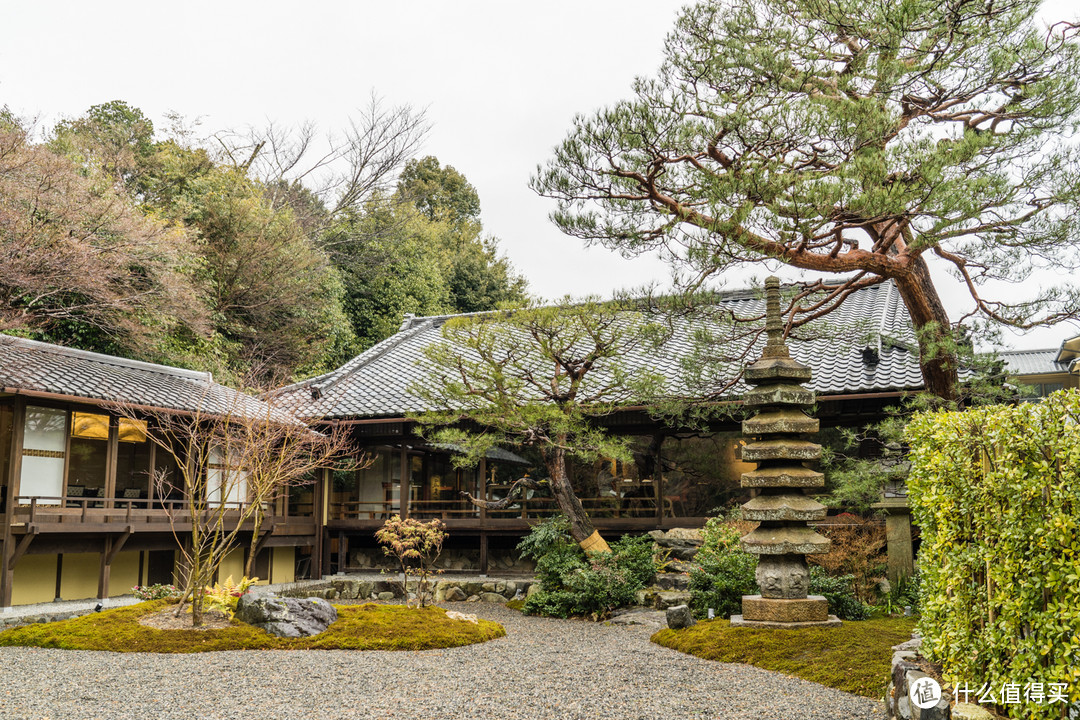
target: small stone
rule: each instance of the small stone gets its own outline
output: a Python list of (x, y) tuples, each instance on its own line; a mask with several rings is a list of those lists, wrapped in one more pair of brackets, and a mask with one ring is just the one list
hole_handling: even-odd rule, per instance
[(470, 595), (466, 600), (466, 602), (479, 602), (480, 600), (480, 596), (478, 595)]
[(696, 624), (689, 607), (685, 604), (668, 608), (666, 611), (666, 619), (668, 627), (672, 629), (681, 629), (691, 627)]
[(460, 587), (454, 586), (445, 591), (445, 600), (452, 602), (461, 602), (466, 600), (467, 596), (463, 590)]
[(382, 601), (389, 601), (394, 599), (395, 595), (393, 592), (388, 591), (378, 592), (378, 599)]
[(921, 637), (913, 637), (912, 639), (899, 644), (891, 648), (895, 651), (917, 650), (921, 647), (922, 641)]
[(479, 595), (479, 600), (483, 602), (496, 603), (505, 603), (506, 599), (503, 595), (493, 592), (484, 592)]
[(954, 720), (994, 720), (994, 716), (991, 713), (981, 706), (969, 703), (958, 703), (952, 707), (951, 716)]

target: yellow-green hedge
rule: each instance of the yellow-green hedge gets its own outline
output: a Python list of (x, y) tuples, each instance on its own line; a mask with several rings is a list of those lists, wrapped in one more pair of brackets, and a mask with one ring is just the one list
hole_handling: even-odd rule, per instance
[[(1029, 682), (1066, 683), (1071, 702), (1080, 701), (1080, 391), (1072, 390), (1056, 393), (1039, 403), (917, 415), (907, 430), (912, 464), (908, 487), (913, 516), (923, 533), (918, 563), (922, 578), (923, 653), (943, 664), (946, 679), (978, 688), (988, 681), (998, 696), (1004, 683), (1018, 683), (1022, 690)], [(1062, 718), (1063, 704), (1027, 703), (1002, 706), (1012, 717)]]

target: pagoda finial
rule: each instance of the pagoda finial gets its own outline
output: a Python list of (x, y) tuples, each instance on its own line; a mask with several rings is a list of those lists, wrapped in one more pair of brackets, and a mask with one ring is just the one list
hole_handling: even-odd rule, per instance
[(780, 279), (776, 276), (770, 276), (765, 279), (766, 297), (766, 322), (767, 342), (762, 357), (786, 357), (789, 353), (784, 341), (784, 324), (780, 308)]

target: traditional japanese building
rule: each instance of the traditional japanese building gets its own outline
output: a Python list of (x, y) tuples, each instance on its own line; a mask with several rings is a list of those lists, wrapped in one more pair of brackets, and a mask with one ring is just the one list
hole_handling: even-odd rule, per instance
[[(255, 413), (288, 411), (308, 423), (346, 426), (363, 461), (350, 470), (328, 471), (310, 484), (290, 488), (274, 503), (257, 549), (255, 575), (274, 582), (375, 567), (383, 560), (372, 534), (391, 514), (444, 520), (451, 535), (444, 554), (447, 570), (500, 571), (523, 569), (513, 548), (533, 523), (556, 512), (553, 498), (531, 490), (501, 510), (477, 508), (462, 497), (463, 491), (492, 502), (504, 498), (512, 481), (527, 474), (541, 480), (546, 472), (531, 448), (495, 448), (474, 468), (458, 468), (451, 462), (455, 447), (428, 444), (416, 435), (412, 417), (431, 409), (413, 390), (429, 380), (422, 362), (424, 348), (442, 340), (441, 328), (451, 316), (407, 317), (398, 332), (332, 372), (277, 390), (268, 405), (214, 382), (210, 374), (139, 362), (0, 335), (0, 608), (14, 604), (126, 594), (133, 585), (172, 581), (177, 565), (177, 547), (166, 509), (184, 501), (161, 495), (151, 478), (174, 461), (147, 439), (153, 428), (115, 412), (116, 403), (185, 412), (248, 406)], [(709, 515), (748, 499), (739, 477), (755, 467), (741, 459), (740, 413), (720, 414), (706, 429), (673, 427), (638, 407), (627, 407), (600, 420), (607, 430), (632, 437), (633, 461), (574, 462), (570, 468), (575, 489), (596, 528), (607, 535), (701, 525)], [(844, 427), (861, 427), (880, 418), (886, 408), (922, 386), (915, 343), (904, 307), (890, 282), (855, 292), (817, 327), (786, 338), (794, 360), (813, 368), (814, 414), (821, 422), (820, 443), (829, 444)], [(1009, 369), (1040, 392), (1078, 385), (1080, 339), (1071, 339), (1058, 350), (1005, 353)], [(628, 365), (677, 376), (684, 360), (695, 352), (694, 325), (683, 323), (662, 346), (626, 359)], [(899, 557), (910, 568), (912, 541), (902, 497), (889, 497), (890, 563)], [(738, 291), (717, 298), (719, 309), (743, 317), (763, 316), (765, 300), (759, 291)], [(251, 533), (220, 571), (240, 576)], [(728, 395), (733, 406), (747, 387), (737, 384)], [(860, 452), (873, 457), (880, 449), (868, 441)]]
[[(454, 468), (451, 447), (428, 445), (416, 435), (410, 418), (431, 409), (413, 390), (428, 381), (423, 349), (442, 340), (441, 328), (451, 316), (407, 317), (397, 333), (334, 371), (275, 392), (276, 401), (308, 421), (348, 425), (356, 444), (371, 462), (365, 469), (334, 474), (322, 497), (326, 536), (321, 560), (312, 559), (322, 572), (371, 568), (382, 557), (371, 536), (390, 514), (443, 519), (451, 536), (444, 554), (451, 569), (506, 570), (515, 566), (514, 546), (534, 522), (555, 512), (554, 499), (532, 490), (504, 510), (479, 509), (461, 496), (462, 491), (492, 501), (505, 497), (510, 483), (525, 474), (541, 479), (546, 471), (529, 448), (509, 448), (491, 453), (474, 469)], [(740, 461), (742, 438), (737, 414), (712, 422), (706, 431), (670, 427), (640, 408), (629, 408), (599, 420), (609, 431), (633, 437), (634, 462), (572, 463), (571, 472), (576, 492), (600, 533), (616, 534), (701, 525), (707, 516), (746, 498), (738, 478), (755, 466)], [(816, 413), (826, 439), (840, 427), (862, 426), (881, 417), (884, 408), (922, 386), (915, 342), (903, 304), (890, 282), (855, 292), (817, 326), (789, 338), (792, 356), (815, 370), (809, 386), (817, 395)], [(626, 366), (660, 371), (675, 378), (684, 360), (694, 352), (694, 325), (683, 323), (663, 346), (626, 359)], [(763, 316), (764, 299), (760, 291), (737, 291), (718, 297), (718, 309), (744, 317)], [(746, 389), (740, 385), (730, 391), (733, 398)], [(871, 442), (864, 452), (875, 452)]]
[[(118, 405), (204, 414), (245, 412), (257, 415), (275, 411), (259, 400), (215, 383), (210, 374), (135, 361), (7, 336), (0, 336), (0, 567), (0, 607), (59, 599), (105, 598), (130, 592), (133, 585), (173, 582), (177, 561), (177, 541), (169, 522), (170, 510), (175, 517), (184, 514), (183, 501), (176, 495), (162, 497), (151, 476), (175, 471), (175, 458), (150, 442), (147, 422), (115, 412)], [(322, 534), (313, 515), (312, 487), (281, 498), (270, 512), (255, 565), (256, 575), (279, 583), (295, 577), (298, 548), (314, 548)], [(240, 576), (245, 557), (242, 549), (226, 559), (221, 573)]]

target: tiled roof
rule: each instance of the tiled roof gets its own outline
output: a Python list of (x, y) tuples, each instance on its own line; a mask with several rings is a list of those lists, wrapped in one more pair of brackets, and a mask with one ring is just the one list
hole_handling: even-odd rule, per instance
[(211, 375), (207, 373), (142, 362), (4, 335), (0, 335), (0, 387), (5, 392), (45, 393), (97, 401), (114, 402), (175, 410), (223, 415), (242, 415), (263, 418), (269, 411), (283, 421), (293, 421), (290, 416), (272, 409), (263, 401), (214, 382)]
[[(821, 395), (907, 390), (922, 388), (922, 379), (908, 316), (891, 282), (852, 293), (841, 307), (816, 325), (820, 337), (808, 340), (788, 339), (793, 356), (811, 367), (815, 376), (809, 385)], [(398, 417), (430, 409), (409, 388), (429, 379), (421, 363), (424, 348), (442, 340), (440, 328), (450, 316), (416, 318), (407, 318), (400, 331), (332, 372), (276, 391), (275, 395), (302, 417), (331, 419), (365, 417)], [(692, 325), (683, 323), (661, 349), (625, 358), (626, 366), (656, 370), (670, 379), (679, 377), (681, 364), (693, 351)], [(764, 301), (758, 292), (739, 291), (722, 295), (717, 302), (723, 308), (745, 318), (763, 313)], [(718, 388), (731, 378), (717, 378)]]
[(1007, 374), (1020, 376), (1027, 375), (1065, 373), (1069, 371), (1068, 363), (1062, 363), (1055, 361), (1060, 351), (1057, 349), (1041, 349), (1037, 350), (1026, 350), (1004, 351), (999, 352), (999, 356), (1005, 361)]

